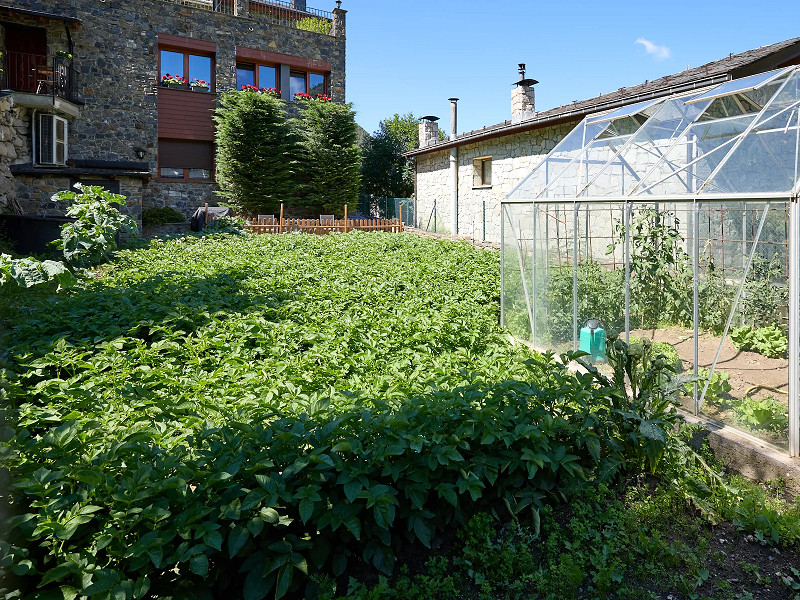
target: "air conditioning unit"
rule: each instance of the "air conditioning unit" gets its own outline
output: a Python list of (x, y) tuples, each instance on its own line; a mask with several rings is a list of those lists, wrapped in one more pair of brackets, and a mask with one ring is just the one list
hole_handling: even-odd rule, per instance
[(64, 119), (52, 114), (39, 114), (38, 132), (38, 164), (45, 165), (65, 165), (67, 158), (67, 146), (68, 122)]

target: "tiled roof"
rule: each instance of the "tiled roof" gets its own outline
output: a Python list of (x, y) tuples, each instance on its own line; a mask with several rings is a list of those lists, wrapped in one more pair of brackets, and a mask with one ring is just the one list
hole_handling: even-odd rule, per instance
[(676, 92), (715, 84), (775, 68), (800, 56), (800, 37), (728, 56), (694, 68), (612, 92), (535, 113), (529, 119), (515, 123), (509, 121), (464, 133), (451, 140), (445, 140), (429, 146), (404, 153), (409, 157), (475, 142), (484, 139), (528, 131), (565, 121), (581, 119), (588, 114), (647, 99), (669, 95)]

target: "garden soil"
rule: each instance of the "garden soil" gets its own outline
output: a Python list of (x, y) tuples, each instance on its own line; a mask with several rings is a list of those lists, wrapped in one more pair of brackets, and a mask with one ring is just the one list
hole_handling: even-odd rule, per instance
[[(732, 398), (743, 399), (746, 395), (756, 400), (771, 396), (777, 400), (788, 403), (788, 360), (784, 358), (769, 358), (754, 352), (738, 350), (728, 337), (723, 343), (719, 358), (715, 370), (729, 373), (732, 390), (728, 393)], [(693, 331), (688, 329), (673, 327), (662, 329), (647, 329), (631, 330), (631, 336), (649, 339), (655, 342), (665, 342), (674, 347), (683, 363), (684, 372), (691, 372), (693, 367)], [(699, 367), (710, 368), (719, 346), (720, 337), (707, 333), (701, 333), (698, 347)], [(717, 406), (708, 404), (703, 407), (703, 413), (722, 422), (736, 425), (728, 405)], [(786, 436), (774, 432), (760, 431), (753, 433), (766, 441), (785, 448), (787, 444)]]

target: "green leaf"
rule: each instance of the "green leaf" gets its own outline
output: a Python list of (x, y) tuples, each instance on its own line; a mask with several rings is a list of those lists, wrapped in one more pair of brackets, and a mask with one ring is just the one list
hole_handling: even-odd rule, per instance
[(360, 481), (356, 480), (352, 480), (344, 485), (344, 492), (349, 502), (353, 503), (356, 499), (363, 486)]
[(413, 529), (417, 537), (424, 546), (431, 549), (432, 530), (428, 522), (420, 516), (418, 514), (414, 522)]
[(228, 545), (229, 557), (231, 558), (235, 557), (247, 541), (249, 537), (250, 532), (246, 526), (239, 524), (232, 529), (228, 536)]
[(301, 519), (304, 524), (310, 519), (313, 514), (314, 508), (314, 502), (305, 497), (299, 504), (299, 511)]
[(262, 577), (260, 568), (255, 568), (250, 570), (245, 580), (243, 591), (243, 596), (244, 600), (261, 600), (265, 598), (274, 585), (274, 578)]
[(208, 572), (209, 564), (208, 557), (204, 554), (198, 554), (190, 557), (190, 570), (195, 574), (202, 577), (206, 576)]
[(219, 551), (223, 550), (222, 549), (223, 538), (221, 533), (217, 530), (212, 530), (206, 532), (203, 536), (204, 543), (213, 548)]
[(92, 577), (92, 583), (85, 587), (80, 593), (85, 596), (93, 596), (111, 590), (121, 579), (121, 574), (114, 570), (104, 568), (95, 572)]
[(275, 599), (280, 600), (288, 592), (293, 576), (293, 568), (291, 564), (287, 563), (280, 568), (277, 575), (276, 586)]

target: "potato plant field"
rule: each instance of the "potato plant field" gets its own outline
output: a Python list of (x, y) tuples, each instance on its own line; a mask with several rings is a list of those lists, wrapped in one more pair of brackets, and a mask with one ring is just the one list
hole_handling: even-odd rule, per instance
[(344, 591), (349, 575), (394, 573), (396, 557), (409, 547), (431, 548), (433, 541), (482, 512), (534, 521), (547, 502), (567, 499), (589, 481), (610, 481), (620, 472), (654, 469), (666, 446), (674, 418), (648, 414), (650, 399), (629, 401), (624, 388), (589, 374), (573, 376), (551, 358), (511, 343), (498, 324), (499, 255), (469, 245), (402, 235), (352, 233), (341, 235), (214, 235), (151, 242), (147, 248), (122, 251), (71, 290), (39, 295), (19, 294), (1, 327), (0, 392), (5, 412), (0, 457), (7, 479), (0, 490), (6, 528), (0, 547), (3, 598), (245, 598), (321, 598), (318, 581), (340, 581)]

